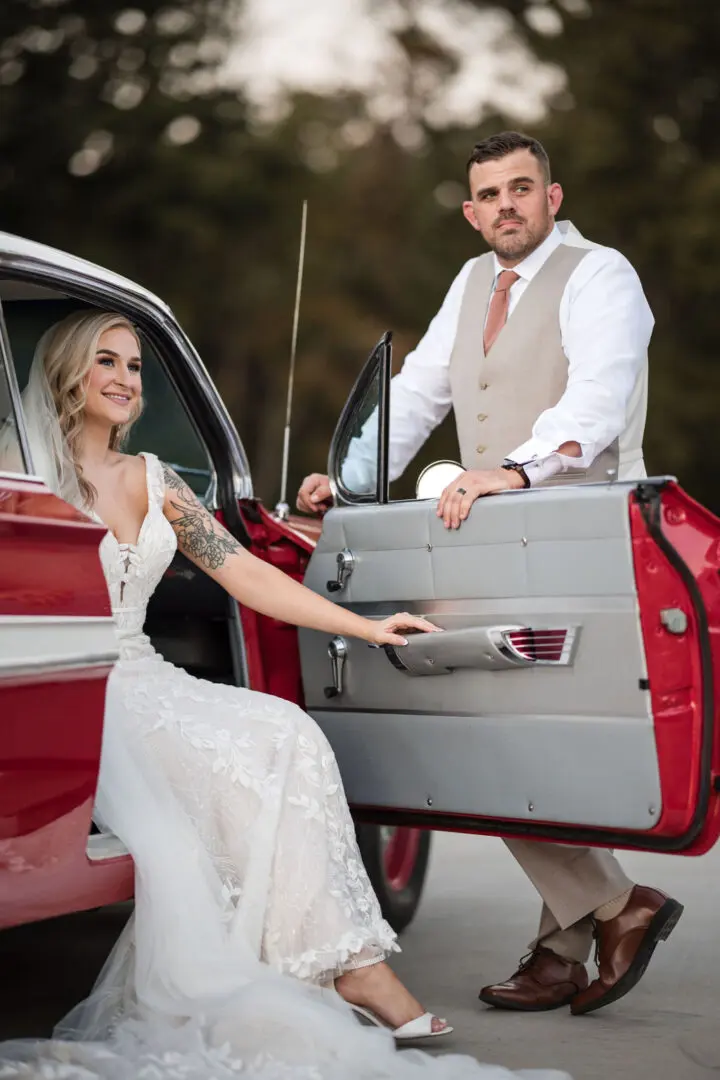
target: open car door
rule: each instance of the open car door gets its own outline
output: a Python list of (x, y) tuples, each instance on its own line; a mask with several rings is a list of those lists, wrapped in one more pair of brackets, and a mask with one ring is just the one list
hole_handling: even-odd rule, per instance
[(407, 647), (378, 649), (308, 630), (300, 634), (306, 705), (334, 746), (354, 813), (369, 821), (665, 852), (703, 853), (716, 841), (720, 828), (720, 743), (714, 689), (720, 673), (720, 522), (670, 479), (564, 486), (509, 492), (477, 501), (459, 531), (447, 531), (436, 515), (437, 500), (388, 501), (387, 465), (391, 348), (387, 334), (368, 361), (343, 412), (331, 448), (330, 472), (337, 504), (327, 515), (304, 582), (312, 589), (367, 616), (382, 618), (401, 609), (422, 615), (443, 628), (443, 634), (413, 635)]

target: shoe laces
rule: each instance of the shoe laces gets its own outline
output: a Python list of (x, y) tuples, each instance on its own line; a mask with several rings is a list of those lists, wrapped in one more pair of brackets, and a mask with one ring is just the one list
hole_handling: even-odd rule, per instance
[(517, 973), (519, 974), (525, 972), (532, 964), (535, 958), (536, 950), (532, 950), (520, 959)]
[(599, 970), (600, 956), (600, 940), (598, 922), (597, 918), (591, 917), (593, 930), (592, 931), (595, 944), (594, 947), (594, 961), (595, 965)]

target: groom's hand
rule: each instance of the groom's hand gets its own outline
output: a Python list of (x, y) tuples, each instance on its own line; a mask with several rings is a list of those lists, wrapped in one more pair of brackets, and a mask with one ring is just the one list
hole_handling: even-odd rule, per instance
[(333, 505), (333, 499), (328, 477), (323, 474), (312, 474), (304, 479), (298, 493), (296, 505), (300, 511), (311, 514), (323, 514)]
[(456, 530), (467, 517), (474, 502), (477, 498), (507, 490), (523, 488), (525, 485), (521, 476), (513, 470), (499, 468), (492, 470), (466, 470), (446, 487), (440, 498), (436, 516), (442, 517), (445, 528)]

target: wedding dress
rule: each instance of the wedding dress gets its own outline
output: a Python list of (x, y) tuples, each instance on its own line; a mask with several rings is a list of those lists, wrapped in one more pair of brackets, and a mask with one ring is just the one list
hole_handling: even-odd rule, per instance
[(510, 1072), (458, 1055), (429, 1056), (416, 1050), (397, 1051), (388, 1032), (363, 1027), (332, 988), (334, 976), (349, 968), (374, 962), (398, 948), (363, 868), (333, 751), (313, 721), (296, 705), (258, 692), (200, 681), (161, 659), (143, 632), (147, 603), (176, 551), (176, 535), (163, 514), (164, 472), (156, 456), (145, 454), (149, 507), (135, 544), (120, 544), (109, 531), (99, 547), (119, 636), (120, 660), (109, 677), (96, 820), (123, 840), (133, 856), (136, 870), (136, 907), (91, 993), (60, 1025), (52, 1040), (10, 1042), (0, 1047), (0, 1076), (69, 1080), (402, 1080), (508, 1080)]

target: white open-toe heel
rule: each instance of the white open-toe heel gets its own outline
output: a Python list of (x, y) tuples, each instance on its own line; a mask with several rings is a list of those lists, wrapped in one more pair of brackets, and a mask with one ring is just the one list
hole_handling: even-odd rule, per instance
[(393, 1028), (369, 1008), (357, 1005), (351, 1005), (352, 1009), (369, 1023), (375, 1026), (389, 1030), (397, 1042), (415, 1041), (449, 1035), (454, 1029), (443, 1020), (441, 1022), (447, 1024), (440, 1031), (432, 1031), (432, 1020), (437, 1019), (432, 1013), (427, 1012), (397, 1028)]

